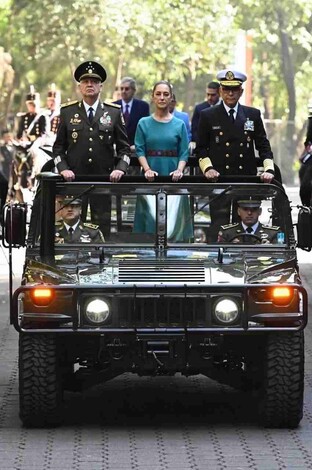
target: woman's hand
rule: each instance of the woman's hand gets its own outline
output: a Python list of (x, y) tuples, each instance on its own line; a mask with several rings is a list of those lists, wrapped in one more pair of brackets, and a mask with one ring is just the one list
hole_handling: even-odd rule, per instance
[(146, 170), (144, 174), (145, 178), (149, 181), (154, 181), (156, 175), (157, 177), (158, 175), (158, 173), (150, 169), (149, 169), (147, 170)]
[(176, 169), (175, 171), (170, 173), (170, 177), (172, 174), (172, 179), (173, 181), (177, 181), (181, 179), (183, 177), (183, 173), (180, 169)]

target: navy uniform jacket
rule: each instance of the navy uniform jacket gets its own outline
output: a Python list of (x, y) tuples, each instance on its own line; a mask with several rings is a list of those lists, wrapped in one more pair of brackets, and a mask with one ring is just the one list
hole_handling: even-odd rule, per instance
[(93, 121), (92, 126), (89, 122), (83, 103), (79, 101), (62, 106), (60, 113), (60, 121), (53, 149), (54, 162), (59, 172), (68, 169), (72, 170), (76, 175), (91, 175), (108, 174), (113, 170), (114, 164), (114, 143), (116, 146), (118, 161), (116, 169), (126, 172), (130, 161), (130, 150), (125, 127), (119, 106), (105, 103), (99, 103)]
[(83, 223), (80, 221), (72, 235), (72, 238), (70, 238), (69, 234), (63, 222), (61, 221), (55, 225), (55, 239), (56, 243), (105, 243), (104, 237), (102, 233), (99, 229), (97, 225), (87, 223)]
[[(220, 230), (218, 234), (218, 242), (229, 242), (231, 239), (234, 243), (235, 236), (241, 234), (245, 234), (246, 236), (245, 241), (242, 236), (237, 239), (241, 242), (247, 242), (249, 234), (246, 233), (241, 223), (236, 223), (234, 224), (224, 225), (220, 227)], [(262, 243), (277, 243), (277, 234), (279, 230), (279, 227), (275, 226), (270, 227), (259, 223), (254, 235), (258, 236), (262, 241)], [(254, 243), (255, 239), (254, 237), (250, 236), (250, 242)]]
[(210, 107), (210, 104), (206, 101), (203, 102), (195, 106), (192, 118), (191, 125), (191, 131), (192, 139), (195, 143), (197, 139), (198, 125), (201, 111)]
[[(148, 103), (142, 100), (136, 99), (134, 97), (132, 104), (131, 110), (128, 121), (126, 124), (126, 128), (129, 141), (130, 145), (134, 145), (135, 134), (138, 122), (142, 117), (146, 117), (150, 115), (150, 111)], [(122, 106), (122, 100), (117, 100), (116, 103)]]
[[(270, 144), (267, 138), (260, 112), (257, 108), (244, 106), (239, 104), (236, 118), (234, 123), (232, 123), (224, 107), (223, 103), (202, 111), (200, 116), (196, 149), (196, 154), (199, 159), (207, 158), (211, 160), (211, 166), (222, 175), (257, 175), (257, 161), (255, 157), (254, 145), (258, 151), (264, 168), (267, 167), (265, 160), (272, 164), (273, 156)], [(209, 163), (204, 169), (201, 161), (201, 167), (204, 173), (209, 166)]]
[(25, 113), (20, 116), (17, 133), (17, 138), (21, 140), (23, 133), (27, 134), (30, 141), (34, 141), (44, 133), (46, 128), (46, 124), (45, 117), (42, 115), (39, 116), (28, 135), (27, 131), (31, 124), (37, 116), (37, 114), (31, 113)]

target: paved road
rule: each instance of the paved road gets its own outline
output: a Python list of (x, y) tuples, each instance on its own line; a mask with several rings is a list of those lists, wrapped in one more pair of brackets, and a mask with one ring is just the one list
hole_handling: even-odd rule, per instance
[[(18, 416), (17, 347), (18, 335), (8, 321), (8, 293), (4, 255), (3, 250), (0, 255), (0, 462), (0, 470), (85, 470), (187, 470), (251, 469), (256, 470), (312, 469), (312, 324), (306, 330), (306, 372), (304, 417), (298, 430), (272, 430), (259, 427), (256, 414), (256, 404), (250, 397), (200, 376), (189, 378), (178, 376), (173, 377), (139, 378), (129, 373), (81, 394), (67, 393), (65, 397), (65, 422), (61, 428), (41, 430), (22, 428)], [(310, 281), (310, 253), (304, 253), (300, 264), (302, 277), (307, 288)], [(13, 262), (16, 273), (16, 283), (20, 274), (20, 264), (23, 254), (21, 250), (15, 252)], [(308, 295), (312, 299), (311, 287)]]

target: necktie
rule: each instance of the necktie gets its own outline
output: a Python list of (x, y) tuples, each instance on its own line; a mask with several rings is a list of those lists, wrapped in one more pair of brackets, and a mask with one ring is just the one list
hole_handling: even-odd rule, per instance
[(88, 113), (89, 113), (88, 116), (89, 123), (92, 124), (94, 116), (94, 111), (92, 107), (90, 107)]
[(129, 106), (127, 103), (125, 107), (126, 108), (124, 114), (124, 119), (126, 124), (128, 123), (130, 114), (129, 113)]
[(229, 112), (229, 116), (232, 123), (233, 123), (235, 122), (234, 118), (234, 114), (235, 110), (234, 109), (230, 109)]
[(69, 240), (72, 240), (73, 236), (73, 233), (74, 231), (72, 227), (71, 226), (68, 230), (69, 238)]
[(250, 234), (254, 232), (253, 231), (252, 227), (247, 227), (246, 230), (246, 232)]

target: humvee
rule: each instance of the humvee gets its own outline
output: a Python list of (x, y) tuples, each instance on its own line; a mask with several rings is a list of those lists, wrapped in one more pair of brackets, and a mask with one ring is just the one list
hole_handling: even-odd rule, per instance
[[(208, 183), (204, 178), (187, 176), (175, 184), (167, 177), (159, 177), (152, 183), (147, 183), (142, 177), (126, 176), (118, 183), (111, 183), (107, 177), (77, 177), (74, 182), (66, 182), (58, 175), (48, 172), (39, 174), (40, 183), (28, 226), (27, 207), (22, 204), (9, 204), (4, 207), (3, 243), (11, 249), (25, 246), (25, 259), (21, 284), (12, 294), (10, 301), (10, 320), (19, 333), (19, 377), (20, 419), (25, 426), (43, 426), (61, 423), (63, 394), (67, 390), (78, 391), (129, 372), (145, 376), (183, 374), (187, 376), (200, 374), (255, 395), (261, 423), (269, 427), (297, 427), (302, 417), (304, 382), (304, 329), (307, 323), (307, 293), (301, 282), (295, 248), (311, 249), (311, 229), (309, 225), (307, 240), (296, 242), (290, 204), (285, 192), (279, 184), (263, 184), (257, 177), (223, 178), (217, 183)], [(67, 243), (55, 237), (57, 222), (62, 213), (62, 200), (69, 197), (82, 199), (87, 203), (92, 194), (110, 199), (109, 225), (104, 243)], [(247, 195), (262, 201), (261, 223), (276, 227), (278, 234), (274, 243), (260, 237), (246, 235), (228, 243), (218, 242), (213, 225), (237, 221), (235, 203)], [(149, 203), (151, 222), (142, 232), (134, 229), (138, 201)], [(187, 238), (175, 236), (171, 225), (177, 224), (189, 224), (193, 234)], [(189, 217), (182, 219), (174, 210), (179, 204), (180, 198), (189, 205)], [(220, 208), (220, 221), (211, 219), (209, 208), (211, 203)], [(307, 227), (299, 227), (298, 233), (307, 233)], [(224, 214), (224, 206), (231, 208)]]

